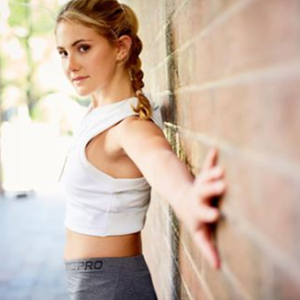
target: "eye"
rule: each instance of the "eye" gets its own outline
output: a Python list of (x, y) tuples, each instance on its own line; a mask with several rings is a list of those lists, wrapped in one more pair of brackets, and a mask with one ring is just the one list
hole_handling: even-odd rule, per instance
[(83, 44), (78, 47), (79, 52), (83, 53), (87, 52), (90, 48), (90, 46), (85, 44)]
[(67, 52), (63, 50), (59, 50), (58, 52), (61, 57), (62, 58), (66, 58), (68, 56)]

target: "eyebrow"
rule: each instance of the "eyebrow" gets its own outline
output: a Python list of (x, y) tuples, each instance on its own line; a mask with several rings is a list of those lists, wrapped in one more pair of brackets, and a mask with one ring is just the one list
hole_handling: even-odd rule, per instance
[[(71, 47), (73, 48), (74, 47), (78, 44), (82, 42), (89, 42), (92, 40), (79, 39), (81, 40), (78, 40), (73, 43), (72, 43)], [(58, 46), (57, 49), (64, 49), (64, 47), (62, 47)]]

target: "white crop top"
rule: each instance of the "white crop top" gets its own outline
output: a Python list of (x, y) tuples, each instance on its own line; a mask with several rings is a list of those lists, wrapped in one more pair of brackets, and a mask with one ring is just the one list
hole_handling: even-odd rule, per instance
[[(132, 179), (128, 178), (114, 178), (96, 168), (87, 159), (85, 152), (86, 146), (91, 139), (115, 124), (130, 116), (137, 115), (132, 109), (131, 105), (136, 106), (137, 98), (131, 98), (101, 107), (89, 110), (83, 119), (76, 135), (74, 144), (69, 154), (62, 176), (62, 180), (67, 200), (67, 205), (65, 221), (65, 226), (73, 231), (84, 234), (100, 236), (123, 235), (141, 231), (143, 229), (150, 198), (150, 187), (144, 177), (136, 178)], [(153, 109), (152, 119), (158, 126), (162, 128), (162, 121), (159, 107), (152, 105)]]

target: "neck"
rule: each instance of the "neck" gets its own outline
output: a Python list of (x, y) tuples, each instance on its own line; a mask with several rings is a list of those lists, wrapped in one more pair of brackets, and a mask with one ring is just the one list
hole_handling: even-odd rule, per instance
[(132, 86), (130, 78), (128, 73), (125, 69), (116, 74), (110, 81), (108, 85), (100, 89), (93, 94), (92, 95), (92, 105), (94, 108), (99, 107), (123, 100), (135, 96)]

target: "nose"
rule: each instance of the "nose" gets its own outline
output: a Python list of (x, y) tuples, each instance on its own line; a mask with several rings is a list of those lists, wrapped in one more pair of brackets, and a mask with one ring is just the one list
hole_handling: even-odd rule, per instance
[(79, 70), (80, 68), (80, 67), (77, 61), (75, 56), (73, 55), (69, 55), (65, 62), (65, 68), (67, 72), (75, 72)]

